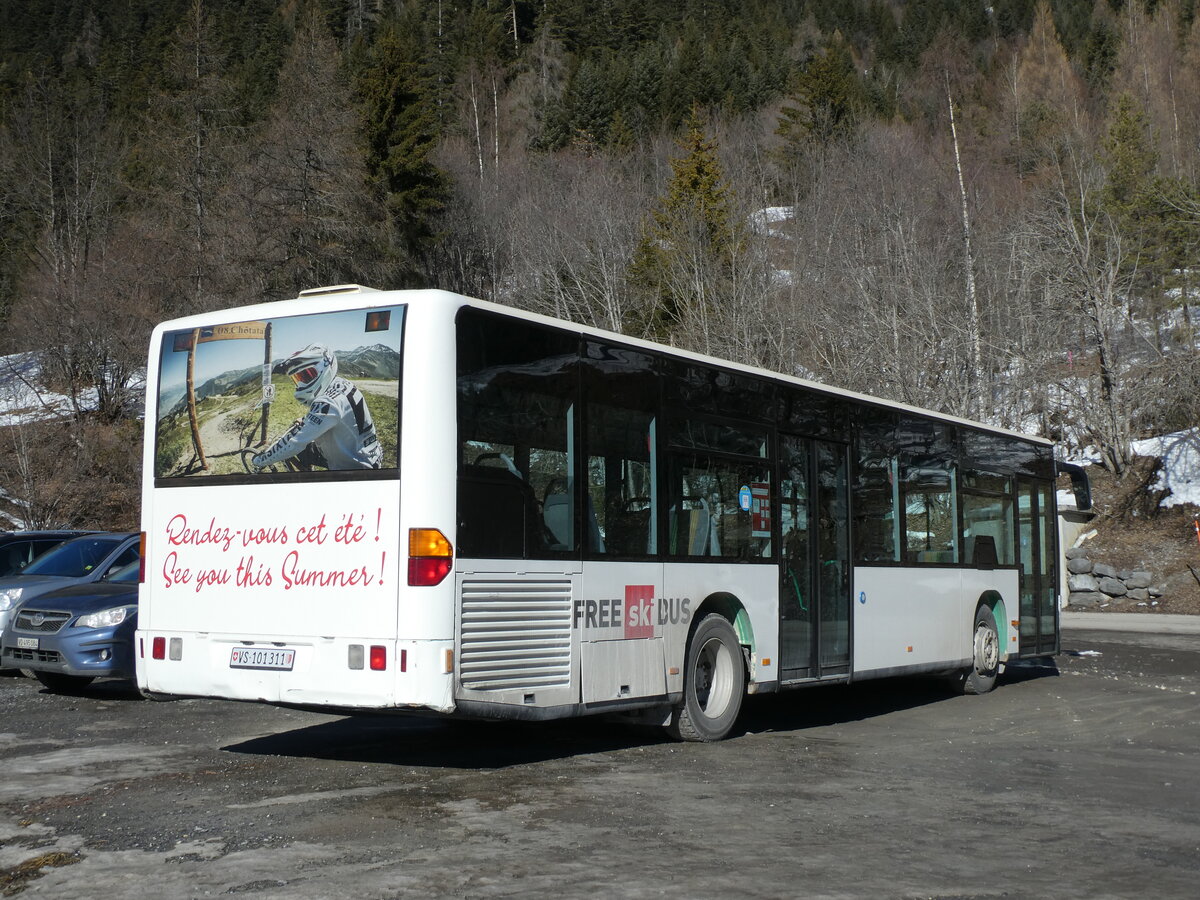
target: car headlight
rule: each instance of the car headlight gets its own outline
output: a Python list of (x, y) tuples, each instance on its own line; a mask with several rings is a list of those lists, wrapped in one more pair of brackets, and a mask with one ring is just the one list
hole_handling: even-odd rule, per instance
[(0, 590), (0, 611), (4, 611), (12, 609), (19, 601), (22, 595), (23, 588), (18, 587)]
[(76, 622), (74, 627), (99, 628), (116, 626), (121, 624), (136, 611), (135, 607), (124, 606), (110, 609), (80, 617)]

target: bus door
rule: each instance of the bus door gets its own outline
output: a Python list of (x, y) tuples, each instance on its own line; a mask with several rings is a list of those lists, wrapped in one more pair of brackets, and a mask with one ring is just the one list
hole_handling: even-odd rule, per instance
[(850, 579), (847, 457), (844, 445), (788, 435), (780, 435), (781, 538), (782, 544), (780, 600), (780, 643), (779, 662), (782, 682), (848, 674), (850, 659)]
[(1057, 534), (1050, 493), (1051, 485), (1045, 481), (1023, 478), (1017, 478), (1017, 504), (1020, 563), (1020, 632), (1019, 643), (1021, 656), (1057, 653)]

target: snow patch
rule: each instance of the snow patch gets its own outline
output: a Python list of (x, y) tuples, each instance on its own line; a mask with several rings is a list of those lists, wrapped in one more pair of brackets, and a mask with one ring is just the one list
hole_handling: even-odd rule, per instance
[[(32, 352), (27, 352), (0, 357), (0, 427), (14, 426), (57, 418), (70, 414), (72, 408), (70, 397), (47, 390), (42, 385), (42, 366), (39, 354)], [(95, 390), (85, 393), (80, 399), (85, 408), (96, 403)]]
[(1163, 506), (1175, 506), (1188, 504), (1200, 506), (1200, 429), (1190, 429), (1163, 436), (1133, 442), (1132, 449), (1135, 455), (1145, 457), (1156, 457), (1162, 459), (1162, 468), (1153, 488), (1159, 490), (1170, 489), (1170, 494), (1163, 502)]
[(765, 207), (749, 215), (750, 226), (756, 233), (773, 235), (781, 232), (779, 225), (793, 219), (795, 215), (795, 207), (789, 206)]

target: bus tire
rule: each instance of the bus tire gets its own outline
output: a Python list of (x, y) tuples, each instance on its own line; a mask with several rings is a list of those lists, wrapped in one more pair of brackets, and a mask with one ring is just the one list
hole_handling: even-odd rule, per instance
[(999, 634), (993, 613), (987, 606), (981, 605), (976, 611), (972, 633), (972, 665), (961, 673), (959, 686), (962, 693), (975, 695), (987, 693), (994, 688), (999, 669), (1000, 659)]
[(707, 742), (718, 741), (727, 736), (737, 719), (745, 692), (745, 669), (740, 645), (736, 634), (729, 621), (719, 614), (713, 613), (701, 620), (692, 635), (687, 649), (684, 674), (683, 701), (673, 709), (668, 731), (676, 740)]

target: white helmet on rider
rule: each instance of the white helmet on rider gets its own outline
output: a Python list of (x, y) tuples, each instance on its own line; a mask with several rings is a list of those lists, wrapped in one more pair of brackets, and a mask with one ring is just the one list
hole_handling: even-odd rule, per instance
[(294, 398), (308, 405), (330, 384), (337, 374), (337, 362), (335, 353), (322, 344), (311, 344), (297, 351), (276, 367), (291, 376), (295, 384)]

